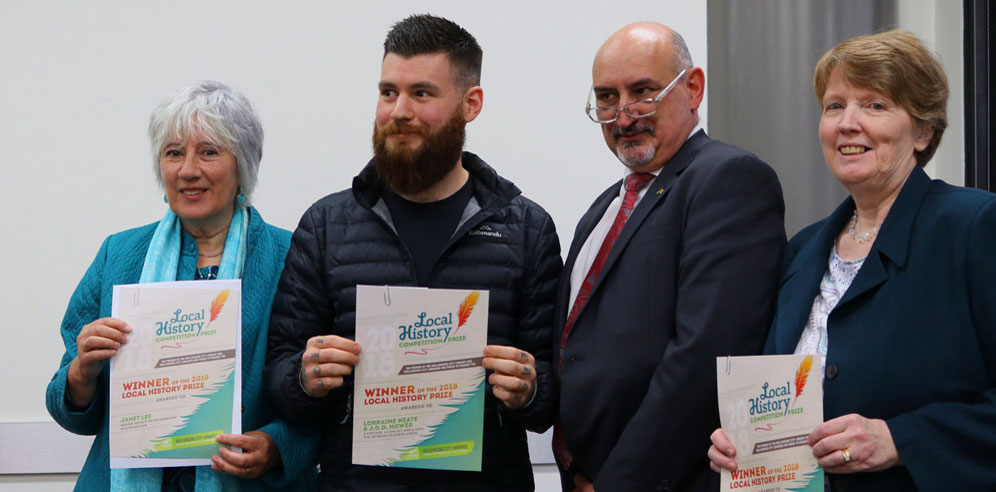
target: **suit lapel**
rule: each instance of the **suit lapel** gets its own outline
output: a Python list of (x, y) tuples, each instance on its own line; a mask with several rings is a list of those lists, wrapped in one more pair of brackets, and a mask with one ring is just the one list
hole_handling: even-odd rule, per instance
[(592, 288), (589, 299), (595, 295), (603, 281), (616, 263), (629, 242), (653, 209), (668, 196), (670, 190), (680, 175), (696, 157), (700, 149), (711, 141), (701, 130), (690, 138), (674, 157), (664, 166), (656, 178), (652, 181), (645, 194), (633, 211), (609, 253), (603, 266)]
[(915, 167), (909, 176), (881, 227), (865, 261), (854, 280), (841, 299), (838, 306), (844, 305), (887, 280), (889, 276), (883, 260), (886, 259), (901, 269), (906, 263), (912, 227), (921, 204), (931, 184), (931, 180), (920, 167)]
[[(785, 270), (780, 288), (776, 323), (779, 328), (775, 334), (775, 353), (792, 353), (808, 320), (814, 299), (819, 290), (819, 285), (826, 270), (831, 249), (838, 235), (852, 215), (855, 207), (853, 199), (849, 197), (827, 218), (824, 224), (809, 242), (803, 246)], [(835, 309), (855, 300), (888, 280), (890, 274), (884, 262), (888, 261), (901, 269), (906, 264), (912, 228), (920, 205), (931, 184), (930, 178), (918, 166), (912, 172), (892, 207), (863, 265)]]
[(827, 269), (830, 253), (839, 231), (851, 216), (854, 209), (854, 201), (849, 197), (840, 204), (831, 215), (824, 220), (822, 225), (799, 251), (785, 268), (780, 284), (775, 324), (779, 328), (774, 332), (776, 353), (792, 353), (808, 320), (815, 297), (819, 291), (822, 278)]
[(571, 306), (568, 305), (571, 288), (571, 275), (580, 250), (584, 243), (605, 212), (612, 200), (618, 196), (622, 180), (615, 183), (596, 198), (592, 205), (578, 223), (566, 262), (561, 274), (556, 315), (557, 329), (561, 330), (566, 322), (567, 314)]
[(615, 197), (619, 195), (622, 180), (615, 183), (607, 189), (597, 198), (589, 209), (579, 222), (572, 242), (565, 267), (565, 272), (569, 272), (573, 267), (581, 248), (594, 228), (598, 223), (604, 214), (609, 205)]

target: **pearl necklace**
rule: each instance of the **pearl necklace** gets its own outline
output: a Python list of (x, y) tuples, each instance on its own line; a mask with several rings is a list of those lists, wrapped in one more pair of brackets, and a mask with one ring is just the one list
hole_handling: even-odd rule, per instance
[(879, 231), (880, 225), (875, 226), (865, 233), (858, 233), (856, 229), (857, 229), (858, 214), (856, 208), (849, 222), (847, 232), (850, 237), (859, 243), (862, 243), (870, 240), (876, 236), (878, 231)]

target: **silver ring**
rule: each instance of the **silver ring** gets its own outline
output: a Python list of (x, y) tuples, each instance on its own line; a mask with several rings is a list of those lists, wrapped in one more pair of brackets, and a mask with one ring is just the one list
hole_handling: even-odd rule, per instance
[(246, 475), (249, 475), (250, 473), (250, 467), (245, 467), (245, 471)]
[(851, 455), (849, 448), (844, 448), (846, 449), (841, 450), (844, 461), (845, 464), (850, 462), (852, 460)]

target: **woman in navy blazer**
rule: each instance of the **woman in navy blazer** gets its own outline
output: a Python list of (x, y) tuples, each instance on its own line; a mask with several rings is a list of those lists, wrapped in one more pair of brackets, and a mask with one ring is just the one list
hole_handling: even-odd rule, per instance
[[(922, 169), (934, 153), (946, 125), (947, 81), (941, 66), (914, 35), (896, 30), (848, 40), (829, 51), (817, 64), (814, 86), (821, 105), (820, 138), (829, 169), (851, 194), (830, 216), (800, 231), (786, 247), (776, 315), (765, 347), (765, 354), (818, 353), (824, 356), (824, 422), (809, 435), (809, 443), (829, 479), (829, 489), (856, 491), (959, 490), (996, 490), (996, 335), (996, 204), (996, 195), (930, 179)], [(709, 453), (712, 469), (736, 469), (735, 450), (720, 428), (716, 430)]]

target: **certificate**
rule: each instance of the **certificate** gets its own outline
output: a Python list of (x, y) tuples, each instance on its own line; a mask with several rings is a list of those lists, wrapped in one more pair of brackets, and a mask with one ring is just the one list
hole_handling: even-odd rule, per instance
[(356, 337), (362, 348), (355, 372), (352, 464), (449, 470), (481, 471), (484, 388), (483, 349), (487, 341), (488, 291), (452, 290), (378, 286), (357, 286)]
[(112, 316), (124, 320), (133, 330), (110, 362), (109, 452), (111, 469), (209, 465), (211, 456), (217, 454), (219, 445), (214, 438), (221, 433), (241, 433), (241, 280), (203, 280), (197, 281), (120, 285), (113, 287)]
[(824, 492), (823, 470), (818, 465), (807, 440), (809, 433), (823, 421), (821, 359), (820, 355), (779, 355), (781, 356), (725, 357), (717, 358), (718, 398), (722, 429), (736, 448), (737, 471), (731, 473), (724, 469), (721, 474), (721, 491), (791, 491)]

